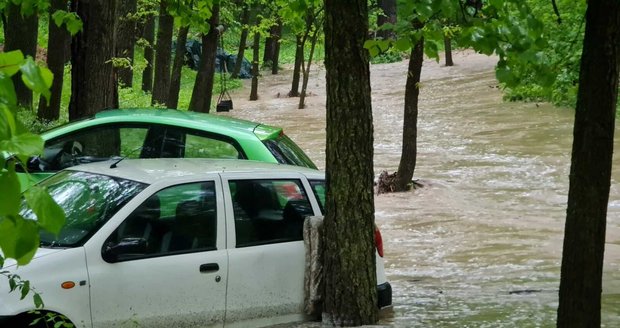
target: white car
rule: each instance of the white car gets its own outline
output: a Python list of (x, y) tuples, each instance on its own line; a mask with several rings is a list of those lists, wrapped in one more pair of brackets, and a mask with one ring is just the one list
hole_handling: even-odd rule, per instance
[[(41, 311), (61, 314), (78, 327), (216, 327), (229, 326), (256, 327), (309, 319), (303, 315), (304, 289), (304, 244), (301, 236), (304, 216), (321, 215), (324, 198), (324, 173), (300, 167), (249, 161), (189, 159), (126, 159), (117, 163), (99, 162), (66, 169), (42, 182), (67, 213), (67, 223), (58, 236), (41, 233), (41, 246), (30, 264), (19, 268), (8, 259), (3, 269), (27, 279), (43, 299), (45, 306)], [(0, 327), (26, 326), (32, 321), (34, 304), (30, 296), (20, 301), (18, 292), (9, 293), (7, 281), (0, 281)], [(391, 287), (385, 276), (380, 235), (377, 230), (377, 256), (376, 267), (380, 308), (391, 305)], [(22, 215), (32, 217), (33, 213), (23, 210)]]

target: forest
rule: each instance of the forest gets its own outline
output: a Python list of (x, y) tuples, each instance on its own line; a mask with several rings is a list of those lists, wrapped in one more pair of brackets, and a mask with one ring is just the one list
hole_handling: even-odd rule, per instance
[[(0, 7), (2, 22), (0, 63), (1, 105), (0, 139), (1, 165), (0, 185), (8, 194), (0, 202), (0, 246), (5, 257), (16, 258), (21, 265), (29, 262), (38, 244), (38, 230), (58, 231), (65, 218), (45, 190), (34, 187), (23, 195), (38, 217), (37, 223), (27, 222), (18, 212), (20, 184), (15, 177), (15, 166), (43, 148), (40, 132), (71, 121), (83, 119), (109, 108), (169, 108), (206, 113), (215, 113), (222, 101), (231, 100), (228, 91), (242, 86), (242, 78), (251, 78), (248, 100), (260, 99), (259, 81), (265, 75), (280, 75), (283, 66), (293, 68), (286, 97), (299, 97), (298, 110), (304, 110), (311, 70), (319, 63), (326, 68), (326, 173), (327, 177), (326, 230), (334, 242), (326, 243), (326, 252), (339, 256), (327, 257), (325, 284), (337, 292), (326, 294), (324, 321), (334, 325), (372, 324), (377, 321), (376, 294), (363, 288), (345, 289), (342, 285), (371, 279), (353, 269), (369, 263), (375, 256), (357, 258), (346, 245), (356, 245), (355, 249), (371, 253), (374, 216), (373, 136), (369, 64), (407, 61), (408, 71), (404, 98), (402, 150), (397, 171), (380, 176), (378, 183), (384, 192), (403, 192), (416, 187), (412, 180), (416, 169), (420, 83), (424, 58), (431, 58), (451, 67), (453, 50), (468, 49), (499, 58), (494, 72), (506, 101), (544, 102), (576, 109), (574, 136), (557, 326), (600, 325), (600, 293), (606, 217), (613, 148), (614, 122), (619, 107), (617, 102), (620, 53), (620, 9), (617, 1), (514, 0), (359, 0), (355, 1), (285, 0), (266, 1), (260, 0), (1, 0)], [(19, 288), (25, 298), (29, 291), (28, 283), (9, 276), (13, 289)], [(355, 305), (345, 304), (337, 297), (362, 300)], [(346, 214), (348, 220), (337, 220), (335, 213)], [(35, 293), (35, 304), (43, 305), (39, 295)], [(347, 90), (346, 97), (335, 90)]]

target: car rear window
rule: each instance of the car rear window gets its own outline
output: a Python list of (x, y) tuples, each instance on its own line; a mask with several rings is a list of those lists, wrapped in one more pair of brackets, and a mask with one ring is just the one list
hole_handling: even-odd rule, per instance
[(280, 134), (277, 138), (264, 140), (262, 141), (279, 163), (299, 166), (317, 169), (315, 165), (307, 155), (289, 138), (285, 134)]

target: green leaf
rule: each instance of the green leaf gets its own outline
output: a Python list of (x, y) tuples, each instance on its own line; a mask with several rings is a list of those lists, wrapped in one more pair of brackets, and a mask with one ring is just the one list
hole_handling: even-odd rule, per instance
[(403, 38), (394, 41), (393, 43), (393, 47), (394, 46), (396, 50), (401, 51), (407, 51), (412, 45), (409, 39)]
[(14, 164), (9, 165), (9, 170), (4, 171), (4, 169), (0, 174), (0, 187), (1, 185), (3, 190), (2, 193), (3, 195), (0, 199), (0, 217), (3, 216), (15, 215), (19, 213), (20, 199), (20, 183), (14, 168)]
[(16, 281), (15, 280), (15, 276), (11, 276), (9, 279), (9, 282), (10, 292), (12, 292), (16, 289), (17, 285)]
[(17, 102), (17, 99), (13, 82), (9, 75), (4, 73), (0, 71), (0, 103), (11, 106), (16, 106)]
[(43, 149), (44, 142), (40, 136), (35, 134), (29, 133), (28, 132), (17, 135), (12, 136), (10, 140), (0, 140), (0, 149), (12, 154), (19, 156), (23, 160), (29, 156), (38, 154), (42, 153)]
[(18, 72), (22, 63), (24, 59), (23, 53), (19, 50), (15, 50), (8, 52), (0, 53), (0, 71), (4, 72), (7, 76), (12, 76)]
[(33, 211), (36, 214), (39, 225), (44, 229), (54, 234), (58, 234), (65, 222), (65, 214), (62, 208), (54, 201), (45, 188), (37, 186), (33, 186), (24, 193), (24, 195), (29, 206)]
[(24, 299), (30, 291), (30, 283), (27, 279), (26, 281), (24, 281), (20, 291), (21, 291), (20, 299)]
[(27, 220), (20, 216), (16, 216), (0, 221), (0, 247), (7, 258), (14, 258), (19, 265), (24, 265), (30, 262), (34, 255), (39, 245), (39, 230), (36, 222), (32, 220)]
[[(36, 308), (42, 308), (44, 307), (44, 303), (40, 295), (41, 294), (35, 293), (33, 296), (33, 300)], [(41, 319), (40, 317), (39, 319)]]
[[(4, 257), (0, 256), (0, 267), (1, 269), (4, 265)], [(0, 273), (1, 275), (1, 271)]]
[(51, 94), (49, 88), (51, 87), (53, 79), (53, 75), (49, 69), (42, 67), (37, 66), (33, 59), (31, 57), (27, 57), (26, 61), (20, 68), (22, 75), (22, 80), (27, 87), (36, 92), (42, 94), (48, 101)]

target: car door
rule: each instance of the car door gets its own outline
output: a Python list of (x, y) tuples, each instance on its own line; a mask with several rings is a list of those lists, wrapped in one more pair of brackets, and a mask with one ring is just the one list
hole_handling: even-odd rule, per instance
[(227, 237), (229, 253), (229, 272), (226, 311), (226, 326), (261, 326), (293, 321), (303, 320), (303, 302), (304, 298), (303, 285), (305, 264), (302, 231), (304, 217), (318, 212), (318, 205), (309, 201), (308, 193), (309, 185), (303, 177), (297, 174), (255, 174), (222, 174), (227, 213)]
[(211, 180), (181, 183), (150, 192), (155, 186), (150, 187), (132, 202), (133, 209), (119, 212), (122, 218), (116, 216), (112, 227), (101, 231), (103, 235), (88, 242), (87, 256), (91, 295), (91, 312), (94, 327), (122, 327), (135, 325), (142, 327), (221, 327), (224, 323), (227, 270), (227, 252), (225, 248), (224, 208), (220, 181), (215, 177)]

